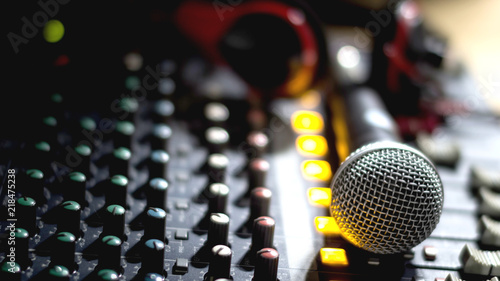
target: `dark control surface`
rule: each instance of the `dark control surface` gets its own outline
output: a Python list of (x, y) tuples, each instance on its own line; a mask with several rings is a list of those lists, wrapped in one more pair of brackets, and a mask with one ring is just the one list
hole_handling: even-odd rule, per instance
[[(38, 97), (19, 101), (30, 107), (29, 122), (19, 121), (19, 134), (0, 129), (0, 280), (78, 280), (260, 281), (387, 280), (416, 281), (453, 280), (484, 281), (500, 274), (500, 127), (496, 116), (482, 111), (451, 115), (430, 134), (424, 134), (405, 142), (418, 148), (434, 161), (444, 186), (445, 202), (440, 222), (428, 239), (408, 252), (390, 255), (368, 253), (346, 242), (336, 231), (329, 215), (330, 180), (338, 164), (332, 155), (337, 152), (331, 115), (321, 89), (300, 98), (266, 100), (260, 104), (240, 93), (251, 92), (247, 84), (200, 58), (198, 52), (171, 28), (164, 26), (168, 44), (158, 39), (158, 27), (146, 25), (133, 42), (116, 41), (98, 57), (67, 51), (58, 44), (43, 61), (36, 61), (37, 78), (28, 86)], [(438, 80), (451, 88), (471, 82), (467, 76), (445, 74)], [(95, 69), (88, 66), (100, 59), (106, 64)], [(69, 41), (92, 49), (92, 43)], [(155, 21), (161, 21), (165, 15), (152, 13)], [(65, 54), (71, 61), (66, 68), (56, 65), (65, 63)], [(477, 93), (463, 92), (466, 98)], [(119, 60), (111, 55), (120, 53)]]

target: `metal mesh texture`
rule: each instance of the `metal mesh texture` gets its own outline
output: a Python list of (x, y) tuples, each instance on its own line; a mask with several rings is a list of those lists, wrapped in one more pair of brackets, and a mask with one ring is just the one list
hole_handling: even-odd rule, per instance
[(433, 165), (422, 154), (415, 150), (398, 147), (387, 147), (373, 150), (366, 146), (356, 151), (343, 163), (347, 165), (339, 170), (332, 184), (332, 196), (331, 213), (338, 225), (344, 238), (360, 248), (379, 254), (391, 254), (404, 252), (419, 244), (428, 237), (438, 224), (442, 210), (444, 196), (441, 180)]

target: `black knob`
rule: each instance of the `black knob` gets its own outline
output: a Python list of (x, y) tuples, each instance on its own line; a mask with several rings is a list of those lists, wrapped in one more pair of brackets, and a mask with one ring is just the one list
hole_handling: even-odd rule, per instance
[(209, 155), (207, 161), (207, 172), (209, 179), (209, 185), (212, 183), (224, 183), (225, 181), (226, 174), (227, 168), (229, 165), (229, 161), (227, 157), (223, 154), (218, 153), (214, 153)]
[(175, 107), (174, 105), (171, 101), (164, 99), (160, 100), (158, 100), (154, 105), (154, 115), (153, 119), (155, 122), (162, 123), (168, 123), (170, 119), (174, 114), (175, 112)]
[(103, 228), (103, 235), (106, 236), (111, 235), (116, 236), (120, 238), (124, 238), (125, 220), (125, 208), (119, 205), (108, 205), (105, 210), (105, 222)]
[(227, 185), (220, 183), (214, 183), (209, 186), (208, 200), (209, 198), (208, 209), (207, 215), (209, 215), (212, 213), (226, 213), (227, 201), (228, 199), (229, 189)]
[(171, 137), (172, 133), (172, 129), (166, 124), (155, 124), (153, 128), (153, 130), (151, 140), (151, 148), (154, 150), (158, 149), (161, 150), (167, 150), (168, 142)]
[(149, 173), (149, 177), (152, 178), (166, 178), (167, 172), (167, 165), (169, 161), (170, 156), (169, 155), (165, 150), (155, 150), (151, 152), (149, 162), (149, 168), (148, 166)]
[(218, 126), (223, 127), (228, 119), (229, 119), (229, 110), (224, 104), (216, 102), (212, 102), (207, 104), (206, 104), (204, 108), (204, 116), (205, 118), (208, 122), (210, 126)]
[(58, 131), (60, 126), (58, 126), (58, 120), (53, 116), (46, 116), (42, 118), (41, 126), (38, 128), (41, 135), (45, 137), (50, 145), (54, 147), (59, 145), (58, 135)]
[(260, 250), (256, 254), (256, 261), (255, 265), (253, 281), (277, 281), (277, 274), (279, 258), (279, 252), (272, 248), (265, 248)]
[(107, 205), (115, 205), (113, 204), (119, 205), (125, 208), (127, 207), (127, 199), (128, 185), (129, 183), (128, 178), (122, 175), (115, 175), (108, 179), (106, 190), (106, 196), (105, 200)]
[(80, 160), (76, 163), (79, 163), (77, 167), (77, 170), (81, 171), (88, 179), (91, 175), (91, 158), (92, 152), (91, 147), (90, 147), (86, 145), (82, 144), (75, 147), (74, 150), (76, 154), (76, 155)]
[(251, 231), (255, 219), (262, 216), (269, 216), (269, 211), (271, 202), (272, 192), (268, 189), (263, 187), (259, 187), (252, 190), (250, 197), (250, 214), (249, 218), (247, 222), (247, 226)]
[[(119, 118), (122, 120), (133, 121), (135, 115), (139, 108), (139, 100), (134, 97), (122, 97), (122, 98), (118, 100), (118, 106), (121, 111)], [(129, 76), (125, 81), (126, 87), (130, 90), (135, 90), (136, 85), (134, 80), (132, 76)]]
[(148, 207), (157, 207), (167, 211), (167, 199), (168, 183), (165, 179), (161, 178), (152, 178), (149, 182), (148, 188), (146, 192), (147, 194), (147, 201)]
[(144, 281), (164, 281), (164, 276), (162, 274), (156, 273), (147, 273), (144, 278)]
[(67, 268), (68, 270), (73, 271), (75, 267), (75, 250), (76, 236), (69, 232), (59, 232), (55, 235), (54, 246), (51, 255), (51, 264), (63, 266)]
[(59, 205), (60, 211), (60, 216), (57, 223), (57, 232), (67, 232), (71, 233), (76, 237), (81, 237), (80, 226), (81, 206), (78, 202), (72, 201), (65, 201)]
[(109, 165), (109, 172), (110, 176), (118, 175), (122, 175), (128, 177), (129, 163), (130, 160), (132, 155), (130, 149), (125, 147), (119, 147), (115, 149), (114, 148)]
[(253, 131), (248, 134), (247, 139), (247, 143), (249, 147), (245, 149), (248, 159), (261, 158), (264, 154), (266, 151), (269, 144), (269, 139), (266, 134), (260, 131)]
[(6, 280), (19, 281), (21, 280), (21, 275), (22, 271), (21, 267), (18, 263), (14, 262), (10, 262), (4, 261), (1, 266), (0, 269), (2, 280)]
[(27, 166), (31, 167), (35, 167), (44, 173), (48, 174), (52, 171), (52, 167), (50, 165), (50, 161), (54, 159), (54, 150), (48, 142), (44, 141), (39, 141), (32, 144), (30, 144), (26, 149), (23, 155), (23, 162), (25, 162)]
[(208, 275), (208, 280), (214, 280), (220, 278), (230, 278), (230, 271), (231, 265), (232, 253), (231, 249), (227, 246), (223, 245), (217, 245), (212, 248), (212, 256), (211, 260), (209, 264)]
[(269, 169), (270, 166), (268, 161), (264, 159), (260, 158), (255, 158), (255, 159), (250, 160), (248, 169), (249, 175), (249, 186), (248, 186), (250, 193), (254, 188), (258, 187), (262, 187), (266, 186), (266, 180)]
[(115, 270), (109, 269), (102, 269), (97, 272), (97, 280), (102, 281), (110, 281), (119, 280), (119, 275)]
[(101, 240), (101, 251), (99, 257), (99, 267), (105, 269), (111, 269), (120, 272), (121, 270), (121, 253), (122, 241), (119, 237), (111, 235), (107, 235), (109, 236), (104, 236)]
[(39, 205), (45, 204), (47, 202), (47, 198), (45, 197), (44, 190), (45, 186), (44, 185), (44, 174), (41, 170), (35, 169), (30, 169), (26, 171), (25, 182), (22, 186), (22, 191), (23, 195), (33, 198)]
[(165, 246), (164, 242), (157, 239), (148, 239), (144, 244), (144, 248), (142, 264), (142, 270), (145, 272), (150, 272), (163, 273), (164, 268)]
[(135, 131), (135, 127), (133, 123), (129, 121), (118, 121), (115, 128), (114, 135), (114, 147), (118, 148), (119, 147), (131, 148), (131, 142), (133, 135)]
[(79, 172), (71, 172), (66, 178), (64, 182), (64, 199), (67, 201), (74, 201), (80, 204), (81, 206), (85, 206), (87, 203), (85, 199), (86, 191), (87, 178), (83, 173)]
[(36, 202), (33, 198), (22, 196), (17, 201), (17, 205), (18, 217), (23, 219), (18, 220), (18, 226), (27, 230), (30, 236), (35, 235), (38, 231), (36, 219)]
[(150, 207), (146, 213), (146, 217), (144, 235), (145, 240), (153, 239), (157, 239), (165, 242), (166, 224), (166, 213), (163, 209), (155, 207)]
[(224, 245), (229, 246), (228, 240), (229, 226), (230, 219), (226, 214), (222, 213), (212, 213), (210, 216), (207, 243), (206, 245), (211, 248), (216, 245)]
[(253, 228), (252, 233), (252, 242), (251, 249), (254, 253), (264, 248), (272, 248), (273, 244), (275, 225), (275, 221), (271, 217), (263, 216), (254, 220)]
[(69, 281), (70, 279), (71, 274), (69, 270), (69, 269), (64, 266), (60, 265), (52, 265), (48, 271), (47, 276), (48, 274), (47, 279), (53, 280), (64, 281)]
[(22, 269), (24, 269), (31, 265), (31, 261), (29, 258), (29, 234), (27, 230), (22, 228), (16, 228), (14, 232), (14, 236), (15, 240), (8, 240), (11, 241), (15, 241), (15, 251), (13, 252), (7, 251), (8, 254), (6, 260), (9, 260), (9, 255), (14, 254), (15, 256), (16, 262), (20, 265)]
[(205, 132), (205, 139), (207, 143), (209, 149), (209, 153), (211, 154), (216, 153), (222, 153), (228, 144), (229, 142), (229, 133), (224, 129), (220, 127), (209, 127)]
[(94, 119), (90, 117), (86, 116), (85, 116), (79, 119), (78, 131), (83, 131), (92, 132), (97, 129), (97, 125)]

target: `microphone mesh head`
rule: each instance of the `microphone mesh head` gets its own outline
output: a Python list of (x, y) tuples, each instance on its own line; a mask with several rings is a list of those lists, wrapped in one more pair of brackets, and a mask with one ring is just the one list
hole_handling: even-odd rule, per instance
[(391, 254), (404, 252), (419, 244), (428, 237), (438, 224), (442, 210), (444, 197), (442, 183), (434, 165), (419, 151), (403, 144), (391, 142), (378, 142), (361, 147), (351, 154), (342, 164), (336, 173), (332, 182), (332, 192), (331, 215), (336, 221), (344, 238), (356, 246), (365, 250), (379, 254)]

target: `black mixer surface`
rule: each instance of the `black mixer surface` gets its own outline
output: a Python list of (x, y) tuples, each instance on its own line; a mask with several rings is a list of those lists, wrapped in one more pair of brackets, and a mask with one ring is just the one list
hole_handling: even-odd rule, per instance
[[(206, 60), (172, 25), (162, 22), (164, 14), (148, 6), (151, 16), (144, 25), (127, 24), (136, 40), (126, 40), (118, 35), (97, 57), (70, 48), (81, 43), (71, 29), (67, 29), (69, 43), (66, 48), (41, 45), (48, 57), (32, 61), (35, 42), (20, 45), (14, 62), (31, 64), (37, 74), (30, 83), (20, 66), (13, 67), (12, 83), (16, 88), (6, 106), (19, 109), (4, 115), (9, 120), (1, 134), (0, 149), (1, 202), (0, 215), (0, 273), (2, 280), (210, 280), (260, 281), (343, 280), (467, 280), (471, 281), (496, 280), (500, 273), (500, 149), (500, 129), (498, 116), (491, 112), (466, 70), (450, 73), (440, 69), (432, 74), (450, 100), (469, 102), (468, 110), (448, 114), (431, 130), (418, 131), (413, 137), (405, 137), (403, 142), (422, 151), (435, 165), (443, 184), (444, 202), (439, 222), (428, 238), (408, 251), (392, 254), (378, 254), (363, 250), (345, 240), (330, 213), (332, 179), (345, 156), (340, 133), (343, 121), (335, 111), (334, 89), (327, 87), (312, 87), (299, 97), (266, 98), (246, 95), (256, 90), (225, 66)], [(357, 36), (356, 29), (333, 28), (326, 32), (328, 53), (333, 58)], [(334, 71), (345, 71), (327, 78), (360, 83), (370, 68), (372, 52), (359, 49), (360, 68), (353, 77), (351, 66), (334, 67)], [(213, 6), (218, 15), (229, 16), (232, 1), (224, 6)], [(165, 42), (157, 39), (160, 30), (172, 39)], [(121, 15), (133, 15), (134, 4)], [(62, 17), (71, 28), (74, 19)], [(144, 20), (142, 12), (133, 22)], [(120, 27), (115, 23), (106, 30)], [(61, 16), (66, 6), (60, 4)], [(88, 43), (91, 52), (97, 48)]]

